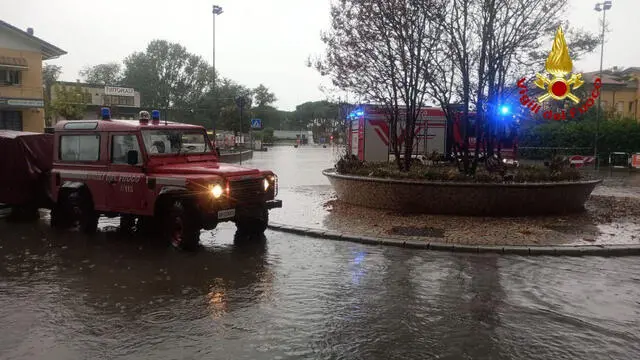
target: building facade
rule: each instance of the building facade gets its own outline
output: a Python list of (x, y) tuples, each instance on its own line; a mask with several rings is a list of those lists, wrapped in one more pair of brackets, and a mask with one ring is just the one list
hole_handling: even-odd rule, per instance
[[(84, 114), (79, 118), (84, 119), (99, 119), (101, 115), (101, 108), (106, 107), (110, 108), (112, 117), (116, 119), (137, 119), (140, 108), (140, 102), (141, 96), (139, 91), (129, 87), (123, 87), (109, 86), (76, 82), (57, 82), (52, 86), (51, 93), (51, 100), (52, 104), (58, 101), (59, 88), (74, 89), (79, 89), (75, 91), (83, 96), (77, 96), (77, 100), (73, 104), (80, 104), (84, 106)], [(58, 114), (54, 114), (52, 118), (53, 125), (59, 120), (67, 120)]]
[[(640, 96), (640, 67), (631, 67), (623, 70), (616, 67), (602, 71), (602, 83), (600, 99), (604, 112), (611, 113), (623, 117), (632, 118), (640, 121), (640, 112), (638, 108)], [(586, 84), (592, 84), (595, 78), (599, 76), (599, 72), (592, 72), (583, 74)]]
[(34, 36), (32, 29), (22, 30), (0, 20), (0, 129), (36, 132), (43, 132), (45, 123), (44, 118), (44, 100), (42, 72), (43, 60), (54, 59), (67, 53), (65, 51)]

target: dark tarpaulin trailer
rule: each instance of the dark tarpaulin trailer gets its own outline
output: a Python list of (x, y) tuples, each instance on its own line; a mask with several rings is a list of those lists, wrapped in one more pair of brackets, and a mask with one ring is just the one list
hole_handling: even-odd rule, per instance
[(12, 206), (45, 207), (49, 200), (48, 192), (51, 171), (53, 162), (54, 135), (50, 134), (0, 130), (0, 203)]

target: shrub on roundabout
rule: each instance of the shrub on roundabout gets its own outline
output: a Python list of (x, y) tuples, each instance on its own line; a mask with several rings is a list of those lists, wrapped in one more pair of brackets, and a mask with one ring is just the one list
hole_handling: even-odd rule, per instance
[(362, 162), (352, 155), (345, 155), (338, 160), (335, 167), (337, 174), (389, 179), (415, 180), (453, 182), (496, 183), (525, 183), (548, 182), (567, 182), (585, 180), (585, 174), (578, 169), (570, 167), (568, 161), (558, 158), (554, 159), (548, 166), (521, 165), (517, 166), (499, 163), (492, 166), (481, 164), (473, 175), (463, 174), (453, 162), (433, 162), (429, 164), (425, 164), (418, 160), (414, 163), (409, 171), (399, 171), (395, 164), (386, 162), (376, 163)]

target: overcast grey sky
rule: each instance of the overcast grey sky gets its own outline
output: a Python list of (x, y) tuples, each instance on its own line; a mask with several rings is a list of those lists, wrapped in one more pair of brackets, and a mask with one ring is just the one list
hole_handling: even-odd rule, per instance
[[(1, 19), (20, 28), (33, 27), (37, 36), (67, 51), (67, 55), (49, 62), (63, 66), (62, 80), (74, 81), (79, 78), (78, 72), (83, 66), (121, 60), (133, 51), (143, 50), (151, 39), (163, 39), (181, 43), (191, 52), (198, 54), (211, 62), (212, 56), (212, 4), (223, 6), (224, 13), (216, 18), (216, 67), (221, 74), (250, 87), (263, 83), (274, 91), (278, 98), (277, 106), (284, 110), (293, 110), (296, 105), (308, 101), (325, 99), (325, 95), (319, 90), (320, 83), (329, 84), (316, 71), (305, 66), (308, 55), (322, 53), (323, 46), (319, 32), (329, 26), (329, 0), (112, 0), (97, 2), (82, 0), (0, 0)], [(613, 8), (606, 13), (611, 32), (605, 45), (604, 66), (640, 66), (639, 27), (635, 20), (640, 12), (640, 0), (613, 0)], [(574, 24), (593, 31), (599, 31), (599, 21), (601, 14), (593, 10), (596, 0), (571, 0), (570, 12), (556, 16), (568, 19)], [(598, 70), (600, 57), (599, 50), (574, 63), (578, 71)]]

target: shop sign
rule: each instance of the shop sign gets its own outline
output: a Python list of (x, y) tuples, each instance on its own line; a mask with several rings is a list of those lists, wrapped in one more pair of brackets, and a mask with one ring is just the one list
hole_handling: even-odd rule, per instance
[(10, 66), (21, 67), (27, 67), (27, 62), (25, 58), (18, 57), (0, 56), (0, 65)]
[(125, 88), (109, 86), (105, 86), (104, 90), (105, 94), (106, 95), (123, 96), (127, 96), (131, 97), (135, 95), (134, 94), (135, 90), (132, 88)]
[(41, 99), (31, 99), (9, 98), (0, 98), (0, 105), (9, 107), (28, 108), (44, 108), (44, 101)]

